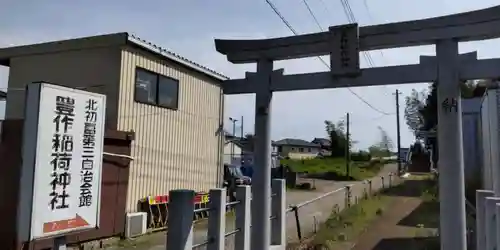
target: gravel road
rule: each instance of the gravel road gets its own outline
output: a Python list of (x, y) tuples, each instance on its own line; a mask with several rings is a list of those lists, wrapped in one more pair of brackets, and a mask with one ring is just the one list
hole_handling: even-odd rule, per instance
[[(299, 208), (298, 212), (303, 237), (314, 233), (315, 228), (325, 221), (331, 213), (334, 206), (337, 205), (340, 210), (344, 208), (346, 199), (345, 191), (341, 190), (309, 204)], [(348, 185), (352, 185), (352, 193), (351, 202), (355, 201), (356, 197), (361, 197), (365, 189), (368, 189), (368, 183), (357, 181), (342, 182), (321, 180), (314, 180), (317, 189), (313, 191), (287, 191), (287, 204), (291, 206), (305, 202), (325, 194), (332, 191), (340, 189)], [(108, 250), (112, 249), (129, 250), (166, 250), (165, 243), (166, 236), (162, 233), (158, 233), (148, 236), (147, 243), (140, 239), (141, 243), (133, 246), (115, 246), (107, 248)], [(372, 178), (372, 190), (375, 191), (383, 187), (382, 180), (384, 180), (384, 186), (389, 186), (389, 173), (396, 172), (397, 168), (395, 164), (390, 164), (385, 166), (377, 177)], [(294, 213), (291, 212), (287, 214), (287, 236), (289, 242), (297, 241), (297, 230)], [(193, 234), (194, 244), (200, 243), (206, 241), (206, 224), (200, 224), (195, 226)], [(235, 229), (234, 222), (234, 218), (228, 218), (226, 222), (226, 233)], [(226, 238), (226, 249), (234, 249), (233, 242), (233, 237)], [(196, 249), (205, 249), (203, 246)]]

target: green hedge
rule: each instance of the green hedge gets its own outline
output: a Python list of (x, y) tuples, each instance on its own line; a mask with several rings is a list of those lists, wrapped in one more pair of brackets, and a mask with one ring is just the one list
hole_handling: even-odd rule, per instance
[(354, 161), (370, 161), (371, 159), (371, 154), (367, 152), (353, 152), (355, 153), (351, 153), (351, 160)]

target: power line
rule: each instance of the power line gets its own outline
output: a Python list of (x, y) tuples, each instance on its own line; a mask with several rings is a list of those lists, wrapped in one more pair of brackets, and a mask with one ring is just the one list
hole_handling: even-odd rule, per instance
[[(340, 0), (343, 7), (344, 12), (348, 20), (348, 22), (352, 23), (356, 23), (357, 21), (348, 0)], [(370, 52), (364, 51), (362, 53), (370, 68), (375, 66), (375, 64)]]
[[(287, 27), (291, 30), (294, 35), (298, 35), (298, 33), (286, 19), (280, 12), (277, 8), (270, 0), (265, 0), (268, 4), (278, 16)], [(385, 112), (375, 107), (355, 92), (348, 87), (347, 86), (347, 90), (368, 106), (375, 111), (385, 115), (390, 115), (390, 113)], [(329, 64), (324, 61), (324, 59), (318, 56), (319, 59), (327, 68), (331, 69)], [(311, 14), (315, 17), (314, 14), (305, 0), (303, 0)], [(321, 26), (317, 20), (317, 18), (314, 18), (319, 26), (321, 30), (323, 30)]]
[[(344, 10), (344, 12), (348, 20), (348, 22), (352, 23), (356, 23), (357, 21), (353, 11), (350, 5), (350, 4), (349, 0), (340, 0)], [(363, 53), (363, 54), (370, 68), (371, 67), (375, 67), (375, 64), (372, 55), (369, 50)], [(365, 6), (369, 15), (370, 19), (371, 18), (370, 11), (367, 3), (366, 0), (364, 0)], [(385, 57), (382, 51), (379, 50), (379, 52), (385, 61)], [(383, 85), (383, 89), (387, 89), (387, 85)], [(387, 91), (383, 93), (387, 95)]]
[[(322, 26), (319, 22), (316, 16), (312, 10), (312, 9), (308, 3), (308, 1), (307, 0), (303, 0), (303, 2), (305, 5), (310, 15), (311, 15), (319, 29), (322, 31), (325, 31)], [(364, 51), (363, 50), (362, 54), (370, 67), (374, 67), (375, 64), (374, 64), (373, 60), (368, 52)], [(324, 1), (323, 4), (325, 4)]]
[(365, 7), (367, 10), (367, 12), (369, 19), (373, 20), (374, 19), (371, 13), (367, 0), (363, 0), (363, 3)]
[[(374, 18), (370, 10), (369, 5), (367, 0), (363, 0), (363, 3), (367, 11), (368, 19), (369, 17), (370, 21), (374, 22), (375, 19)], [(385, 61), (385, 56), (383, 52), (380, 50), (377, 51), (380, 53), (380, 54), (383, 60), (384, 59)]]

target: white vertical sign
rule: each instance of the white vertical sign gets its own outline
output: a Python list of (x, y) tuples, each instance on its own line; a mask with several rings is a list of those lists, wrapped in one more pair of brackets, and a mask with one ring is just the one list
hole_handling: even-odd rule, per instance
[(27, 86), (23, 147), (23, 161), (21, 181), (20, 213), (18, 221), (20, 240), (25, 241), (59, 235), (75, 231), (99, 227), (102, 161), (106, 99), (104, 95), (69, 88), (45, 83), (34, 83)]

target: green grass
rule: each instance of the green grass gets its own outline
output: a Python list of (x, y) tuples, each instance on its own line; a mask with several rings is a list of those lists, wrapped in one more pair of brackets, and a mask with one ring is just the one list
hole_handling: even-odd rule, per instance
[[(306, 244), (311, 247), (317, 247), (312, 249), (346, 249), (350, 248), (355, 240), (369, 227), (371, 223), (379, 218), (391, 205), (394, 200), (394, 195), (398, 195), (409, 188), (403, 182), (402, 184), (386, 189), (369, 199), (360, 200), (358, 204), (345, 209), (339, 213), (333, 212), (329, 219), (321, 226), (317, 234), (312, 237)], [(423, 202), (416, 213), (412, 213), (407, 223), (413, 224), (416, 229), (414, 237), (419, 237), (424, 230), (422, 227), (430, 226), (437, 227), (439, 220), (439, 201), (437, 198), (435, 181), (427, 178), (429, 177), (412, 177), (409, 179), (419, 180), (426, 179), (425, 184), (414, 190), (414, 194), (420, 194)], [(419, 247), (424, 247), (416, 249), (435, 249), (436, 243), (439, 247), (439, 242), (430, 236), (430, 240), (414, 242), (412, 244)]]
[[(299, 172), (303, 172), (311, 174), (322, 174), (324, 178), (335, 180), (345, 180), (347, 175), (346, 172), (346, 161), (342, 158), (333, 158), (328, 157), (324, 158), (320, 158), (299, 160), (294, 160), (290, 159), (286, 160), (282, 160), (282, 163), (291, 167), (293, 171)], [(351, 180), (362, 180), (370, 178), (378, 174), (384, 163), (374, 160), (376, 161), (364, 162), (351, 162), (350, 167), (350, 172)]]
[(370, 223), (383, 213), (383, 210), (389, 205), (391, 200), (387, 197), (378, 195), (373, 198), (361, 201), (357, 204), (339, 213), (333, 213), (331, 217), (323, 224), (320, 230), (315, 236), (312, 243), (316, 246), (321, 245), (327, 246), (348, 241), (353, 239), (362, 233)]

